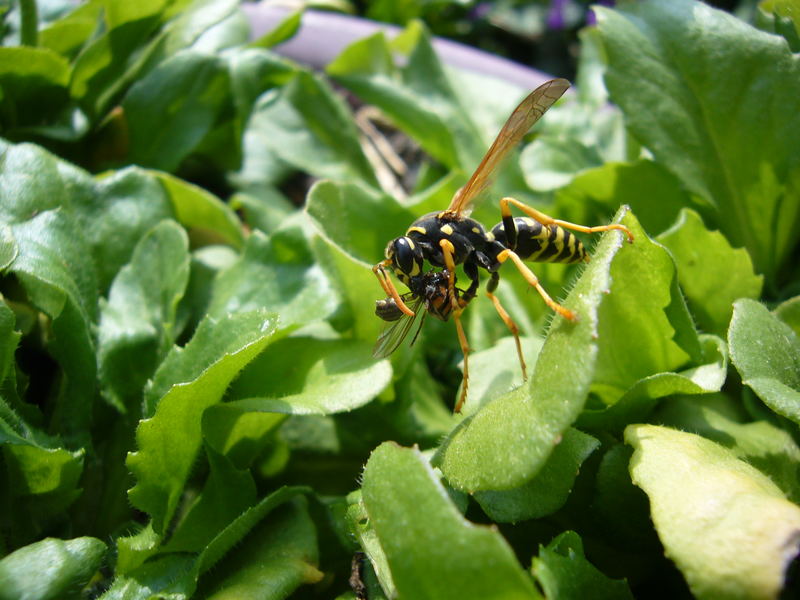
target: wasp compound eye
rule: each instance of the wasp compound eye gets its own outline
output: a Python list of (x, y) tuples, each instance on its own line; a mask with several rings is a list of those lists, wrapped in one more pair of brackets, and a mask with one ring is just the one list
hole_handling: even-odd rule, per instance
[(395, 239), (387, 250), (387, 257), (391, 258), (397, 270), (408, 277), (412, 277), (418, 275), (421, 271), (423, 258), (421, 253), (417, 247), (411, 239), (407, 237), (401, 237)]

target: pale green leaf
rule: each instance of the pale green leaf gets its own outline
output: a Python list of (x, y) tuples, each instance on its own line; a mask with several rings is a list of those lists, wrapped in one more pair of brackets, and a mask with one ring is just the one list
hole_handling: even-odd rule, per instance
[(782, 587), (786, 568), (798, 551), (800, 540), (800, 508), (786, 499), (778, 487), (765, 475), (718, 444), (696, 435), (653, 425), (630, 425), (625, 432), (625, 441), (635, 449), (629, 468), (634, 482), (649, 495), (652, 518), (667, 555), (680, 569), (695, 597), (702, 599), (776, 598)]

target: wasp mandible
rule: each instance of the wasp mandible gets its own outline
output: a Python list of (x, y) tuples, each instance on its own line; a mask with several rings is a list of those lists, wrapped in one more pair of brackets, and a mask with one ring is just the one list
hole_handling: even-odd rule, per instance
[[(535, 288), (547, 305), (558, 314), (573, 322), (578, 315), (553, 300), (524, 261), (572, 263), (588, 261), (589, 256), (581, 242), (570, 230), (588, 233), (618, 230), (626, 234), (629, 242), (634, 241), (631, 232), (622, 224), (612, 224), (590, 227), (555, 219), (511, 197), (504, 197), (499, 201), (502, 220), (488, 232), (480, 222), (469, 217), (473, 201), (488, 188), (496, 170), (529, 130), (570, 86), (566, 79), (553, 79), (540, 86), (524, 99), (511, 114), (475, 171), (464, 186), (456, 193), (446, 210), (427, 214), (414, 221), (404, 235), (388, 242), (384, 259), (372, 268), (388, 298), (376, 302), (376, 314), (384, 320), (394, 323), (381, 334), (373, 352), (376, 357), (386, 357), (400, 345), (420, 309), (442, 320), (453, 317), (464, 358), (462, 391), (454, 412), (460, 412), (467, 394), (469, 349), (460, 316), (479, 288), (479, 268), (491, 274), (485, 291), (499, 315), (514, 336), (523, 377), (528, 378), (517, 327), (495, 294), (502, 264), (510, 260), (528, 283)], [(456, 286), (456, 268), (460, 264), (471, 283), (465, 291)], [(400, 281), (408, 287), (409, 293), (399, 294), (386, 270), (391, 269)], [(513, 218), (510, 206), (518, 208), (525, 216)], [(425, 261), (435, 267), (424, 272)]]

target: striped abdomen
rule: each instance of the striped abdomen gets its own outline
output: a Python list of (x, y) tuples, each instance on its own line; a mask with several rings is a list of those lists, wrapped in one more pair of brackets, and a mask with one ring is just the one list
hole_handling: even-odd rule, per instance
[[(515, 217), (514, 222), (517, 232), (517, 245), (513, 250), (524, 260), (535, 262), (549, 262), (570, 263), (588, 261), (588, 255), (581, 241), (569, 231), (561, 227), (554, 225), (545, 226), (530, 217)], [(492, 234), (502, 245), (507, 246), (507, 239), (502, 221), (492, 229)]]

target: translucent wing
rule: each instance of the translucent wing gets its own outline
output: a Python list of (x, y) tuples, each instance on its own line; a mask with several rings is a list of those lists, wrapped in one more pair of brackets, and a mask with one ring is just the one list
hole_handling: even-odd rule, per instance
[(459, 214), (468, 210), (473, 200), (488, 187), (497, 168), (528, 131), (550, 107), (554, 103), (560, 98), (570, 85), (566, 79), (553, 79), (543, 84), (526, 97), (511, 114), (468, 182), (454, 196), (446, 212)]
[(400, 319), (387, 324), (377, 340), (372, 353), (374, 358), (384, 358), (393, 353), (406, 337), (417, 317), (425, 311), (421, 297), (415, 296), (410, 304), (404, 296), (404, 301), (415, 314), (413, 317), (404, 314)]

